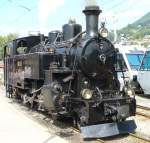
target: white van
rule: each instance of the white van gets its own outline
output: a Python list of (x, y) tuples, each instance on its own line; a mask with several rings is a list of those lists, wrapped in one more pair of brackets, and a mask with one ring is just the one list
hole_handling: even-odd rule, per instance
[[(125, 80), (129, 82), (133, 81), (138, 74), (138, 69), (139, 69), (145, 52), (145, 48), (141, 47), (137, 45), (126, 45), (116, 44), (115, 47), (116, 48), (118, 49), (120, 54), (121, 54), (122, 58), (123, 61), (122, 61), (124, 69), (124, 70), (123, 74), (122, 72), (118, 72), (118, 77), (119, 81), (121, 84), (120, 90), (121, 88), (121, 91), (124, 85), (124, 80), (123, 78), (125, 78)], [(136, 91), (137, 89), (138, 91), (136, 92), (141, 92), (141, 90), (140, 88), (139, 91), (137, 87)]]
[(145, 95), (150, 95), (150, 47), (145, 53), (144, 57), (143, 57), (141, 65), (138, 72), (138, 80), (143, 90)]

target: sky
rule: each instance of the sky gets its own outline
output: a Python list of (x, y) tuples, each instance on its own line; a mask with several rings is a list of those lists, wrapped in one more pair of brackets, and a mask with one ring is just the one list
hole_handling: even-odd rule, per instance
[(99, 21), (106, 21), (106, 26), (109, 30), (114, 29), (119, 29), (127, 25), (132, 23), (148, 12), (150, 12), (150, 0), (0, 0), (0, 35), (5, 35), (9, 33), (17, 33), (21, 36), (27, 35), (29, 33), (36, 33), (36, 31), (40, 31), (42, 33), (46, 34), (50, 31), (55, 30), (61, 30), (63, 24), (66, 24), (70, 18), (75, 19), (77, 23), (81, 24), (85, 30), (85, 17), (82, 11), (87, 4), (95, 4), (99, 5), (102, 12), (100, 15)]

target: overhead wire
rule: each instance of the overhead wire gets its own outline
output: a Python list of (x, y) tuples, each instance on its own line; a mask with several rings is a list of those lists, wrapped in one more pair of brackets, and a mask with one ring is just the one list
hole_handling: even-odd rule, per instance
[[(21, 4), (18, 4), (12, 0), (6, 0), (9, 2), (19, 7), (21, 7), (27, 10), (27, 12), (29, 12), (33, 11), (34, 8), (29, 8)], [(29, 13), (25, 13), (19, 16), (19, 17), (9, 23), (12, 23), (20, 21), (23, 17), (27, 15)], [(109, 11), (114, 8), (120, 5), (123, 1), (123, 0), (122, 1), (113, 6), (114, 7), (109, 8)], [(101, 4), (103, 6), (108, 3), (111, 3), (112, 1), (111, 2), (105, 1), (105, 2)], [(107, 10), (107, 12), (108, 12), (108, 11)]]
[[(118, 12), (124, 12), (129, 10), (133, 7), (135, 6), (134, 4), (131, 4), (129, 7), (124, 9)], [(136, 4), (136, 5), (136, 9), (138, 6), (138, 8), (142, 6), (143, 5), (139, 5), (139, 6), (137, 5), (141, 3), (140, 2), (139, 0)]]
[[(115, 15), (117, 15), (121, 13), (124, 13), (131, 9), (134, 5), (132, 4), (127, 7), (129, 8), (126, 8), (117, 12), (116, 14), (114, 10)], [(120, 3), (124, 3), (124, 1), (120, 2), (119, 3), (112, 7), (111, 8), (110, 10), (105, 13), (107, 13), (114, 8), (120, 5), (118, 4)], [(141, 5), (137, 6), (140, 7), (141, 7)], [(137, 2), (138, 4), (140, 3), (138, 2)], [(137, 8), (138, 7), (136, 7), (136, 8)]]
[(111, 1), (108, 2), (108, 1), (103, 2), (100, 6), (103, 6), (109, 3), (109, 4), (115, 1), (115, 0)]
[[(15, 23), (19, 21), (25, 16), (27, 15), (34, 10), (36, 6), (31, 8), (26, 7), (25, 5), (19, 4), (18, 4), (12, 0), (6, 0), (9, 2), (15, 5), (23, 8), (27, 10), (24, 14), (20, 15), (19, 17), (14, 20), (8, 23), (12, 23), (10, 24)], [(120, 2), (107, 9), (106, 13), (107, 13), (113, 9), (117, 7), (126, 2), (127, 1), (121, 0)], [(106, 1), (101, 4), (102, 7), (107, 4), (109, 4), (115, 1), (109, 1), (111, 2)], [(117, 13), (126, 11), (131, 8), (127, 8), (127, 9), (120, 11)]]
[[(107, 10), (103, 10), (107, 12), (104, 12), (104, 15), (105, 15), (111, 11), (114, 12), (114, 10), (117, 7), (127, 2), (123, 0), (120, 1), (114, 5), (110, 7)], [(117, 12), (119, 13), (122, 12), (122, 11)], [(114, 14), (114, 15), (117, 15), (117, 14)], [(106, 18), (105, 18), (105, 21), (106, 21)], [(129, 8), (127, 8), (128, 10)], [(126, 9), (124, 10), (125, 11)], [(112, 10), (113, 10), (113, 11)]]
[(9, 22), (9, 23), (13, 24), (20, 21), (21, 19), (30, 13), (34, 11), (32, 10), (35, 10), (36, 6), (33, 7), (29, 10), (31, 11), (28, 11), (23, 14), (22, 14), (15, 19)]
[[(107, 13), (113, 9), (126, 2), (126, 1), (123, 0), (121, 1), (108, 9), (109, 10), (105, 13)], [(126, 8), (120, 11), (119, 12), (118, 10), (116, 14), (128, 11), (129, 10), (134, 6), (136, 5), (131, 4), (133, 5), (128, 6), (128, 8)], [(136, 2), (139, 4), (140, 1)], [(141, 5), (138, 6), (139, 7), (141, 7)], [(136, 7), (137, 8), (137, 5)], [(116, 12), (117, 11), (115, 11), (115, 12)]]
[[(120, 11), (120, 13), (124, 13), (129, 11), (127, 10), (129, 10), (133, 7), (135, 6), (135, 5), (131, 4), (128, 8), (125, 9)], [(137, 8), (143, 7), (142, 6), (140, 3), (140, 2), (139, 0), (136, 4), (136, 9)], [(133, 17), (139, 17), (137, 16), (139, 15), (135, 16)], [(139, 3), (140, 5), (138, 5)], [(118, 12), (117, 14), (119, 14)], [(142, 15), (141, 14), (141, 16), (142, 16)]]
[[(29, 8), (23, 5), (18, 4), (16, 3), (12, 0), (6, 0), (9, 1), (11, 3), (12, 3), (17, 6), (21, 7), (25, 9), (29, 12), (33, 11), (34, 8)], [(25, 13), (19, 16), (19, 17), (9, 23), (12, 23), (20, 21), (23, 17), (27, 15), (29, 13)], [(108, 3), (108, 1), (101, 4), (103, 6)], [(112, 8), (117, 6), (121, 3), (118, 3), (118, 4), (112, 7)], [(110, 3), (113, 1), (109, 2)]]
[(26, 12), (22, 14), (13, 20), (9, 21), (7, 21), (8, 25), (9, 23), (13, 24), (19, 21), (25, 16), (34, 10), (36, 6), (34, 6), (31, 8), (28, 7), (22, 4), (17, 3), (13, 0), (8, 0), (4, 2), (3, 3), (1, 6), (0, 4), (0, 8), (4, 6), (5, 3), (6, 4), (8, 2), (14, 5), (14, 6), (22, 8), (26, 10)]
[(18, 7), (20, 7), (28, 11), (31, 11), (31, 9), (24, 5), (20, 4), (17, 3), (12, 0), (6, 0), (9, 2), (14, 5)]
[(122, 1), (118, 1), (120, 2), (107, 9), (108, 11), (106, 12), (108, 12), (117, 7), (126, 2), (127, 1), (121, 0)]
[[(106, 9), (102, 10), (105, 12), (103, 14), (105, 15), (114, 9), (119, 6), (126, 2), (127, 1), (122, 0), (120, 1), (119, 2), (114, 4), (114, 5), (110, 7), (105, 10)], [(106, 17), (106, 16), (103, 17), (103, 18), (105, 22), (106, 23), (107, 23), (106, 20), (107, 22)], [(107, 1), (106, 5), (108, 3)], [(102, 5), (103, 6), (106, 4)], [(112, 2), (112, 1), (111, 0), (111, 2)], [(114, 2), (114, 1), (113, 0), (113, 2)], [(110, 4), (110, 3), (109, 2), (109, 4)]]

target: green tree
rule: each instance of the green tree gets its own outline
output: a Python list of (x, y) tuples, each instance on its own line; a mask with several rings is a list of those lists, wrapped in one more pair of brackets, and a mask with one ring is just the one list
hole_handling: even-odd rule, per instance
[(3, 57), (4, 47), (7, 43), (8, 42), (13, 40), (17, 38), (18, 36), (19, 35), (15, 33), (11, 33), (5, 36), (0, 36), (0, 59), (4, 58)]

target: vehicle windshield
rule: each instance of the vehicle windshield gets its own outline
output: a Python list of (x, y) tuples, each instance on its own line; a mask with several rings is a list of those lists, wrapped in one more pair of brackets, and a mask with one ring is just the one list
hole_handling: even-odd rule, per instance
[(145, 54), (141, 65), (140, 70), (145, 71), (150, 71), (150, 51), (146, 52)]
[(125, 55), (127, 55), (127, 58), (130, 66), (132, 70), (138, 70), (140, 67), (144, 54), (145, 53), (138, 53), (134, 54), (136, 53), (132, 54), (134, 53), (130, 53)]

